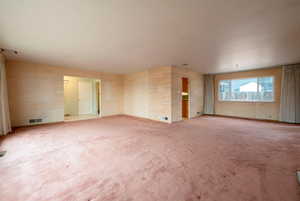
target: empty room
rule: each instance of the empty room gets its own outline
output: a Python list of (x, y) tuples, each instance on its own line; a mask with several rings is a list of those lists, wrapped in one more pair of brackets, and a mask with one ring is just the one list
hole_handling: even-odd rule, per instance
[(225, 1), (207, 0), (75, 0), (0, 0), (0, 201), (300, 201), (300, 0), (229, 0)]

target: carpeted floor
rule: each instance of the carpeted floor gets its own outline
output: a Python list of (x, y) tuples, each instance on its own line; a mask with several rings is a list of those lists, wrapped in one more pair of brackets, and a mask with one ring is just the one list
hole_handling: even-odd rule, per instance
[(14, 134), (1, 139), (1, 149), (7, 150), (6, 155), (0, 159), (0, 201), (140, 201), (272, 201), (300, 201), (300, 187), (296, 179), (296, 170), (300, 168), (300, 126), (216, 117), (203, 117), (176, 123), (172, 125), (124, 116), (116, 116), (105, 118), (17, 129)]

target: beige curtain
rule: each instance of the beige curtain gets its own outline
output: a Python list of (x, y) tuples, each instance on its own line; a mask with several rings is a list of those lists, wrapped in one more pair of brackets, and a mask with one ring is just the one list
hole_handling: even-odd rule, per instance
[(8, 102), (7, 89), (6, 77), (5, 66), (5, 60), (4, 56), (0, 53), (0, 135), (5, 135), (11, 131), (11, 124), (10, 119)]
[(214, 114), (214, 77), (216, 76), (212, 75), (204, 75), (204, 114)]
[(297, 65), (292, 65), (284, 66), (283, 69), (282, 84), (281, 95), (280, 116), (280, 121), (292, 123), (300, 123), (300, 64), (295, 64)]

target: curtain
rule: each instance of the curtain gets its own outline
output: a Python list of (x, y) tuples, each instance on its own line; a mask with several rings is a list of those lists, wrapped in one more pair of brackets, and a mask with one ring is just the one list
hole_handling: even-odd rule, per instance
[(292, 123), (300, 123), (300, 64), (295, 64), (297, 65), (292, 65), (284, 66), (283, 69), (282, 84), (281, 93), (280, 114), (280, 121)]
[(7, 89), (6, 77), (5, 66), (5, 60), (4, 56), (0, 53), (0, 135), (5, 135), (11, 131), (11, 124), (10, 119), (8, 102)]
[(214, 114), (214, 77), (216, 76), (212, 75), (204, 75), (204, 114)]

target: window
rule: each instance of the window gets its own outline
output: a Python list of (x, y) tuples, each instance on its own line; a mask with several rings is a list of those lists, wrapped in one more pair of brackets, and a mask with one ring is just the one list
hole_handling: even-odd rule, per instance
[(270, 102), (274, 101), (274, 78), (272, 77), (257, 77), (255, 78), (238, 79), (230, 80), (221, 80), (219, 83), (219, 100), (224, 101), (239, 101), (262, 102)]

